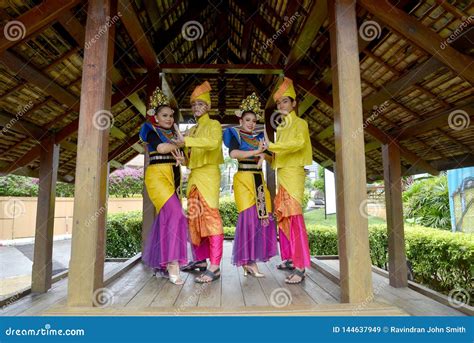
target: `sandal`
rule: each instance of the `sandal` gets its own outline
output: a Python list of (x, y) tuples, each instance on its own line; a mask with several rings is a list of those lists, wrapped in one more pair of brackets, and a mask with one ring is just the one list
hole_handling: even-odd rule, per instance
[(158, 268), (154, 268), (154, 271), (153, 276), (161, 277), (165, 278), (169, 278), (169, 274), (167, 270), (165, 269)]
[[(303, 269), (302, 271), (297, 269), (295, 269), (295, 271), (289, 276), (285, 279), (285, 283), (290, 284), (300, 284), (305, 278), (305, 270)], [(298, 281), (291, 281), (295, 275), (300, 277), (300, 280)]]
[[(201, 260), (199, 261), (189, 262), (187, 265), (182, 267), (181, 270), (181, 271), (186, 272), (191, 272), (196, 270), (197, 269), (202, 272), (206, 271), (207, 267), (207, 261), (205, 260)], [(202, 264), (204, 264), (205, 262), (205, 265), (203, 265)], [(201, 264), (202, 265), (199, 265), (197, 264)]]
[[(219, 279), (220, 275), (220, 268), (219, 268), (213, 272), (210, 270), (206, 270), (205, 272), (195, 279), (195, 282), (198, 283), (209, 283), (218, 279)], [(202, 278), (205, 276), (207, 276), (211, 278), (210, 280), (206, 280)]]
[(282, 270), (295, 270), (295, 268), (292, 261), (288, 260), (286, 260), (286, 261), (278, 265), (277, 264), (277, 269)]
[[(179, 285), (185, 284), (184, 283), (184, 279), (183, 281), (180, 277), (179, 271), (179, 267), (177, 264), (171, 265), (172, 264), (168, 265), (167, 269), (169, 276), (169, 281), (174, 284)], [(175, 274), (171, 273), (171, 269), (174, 267), (177, 272), (177, 274)]]

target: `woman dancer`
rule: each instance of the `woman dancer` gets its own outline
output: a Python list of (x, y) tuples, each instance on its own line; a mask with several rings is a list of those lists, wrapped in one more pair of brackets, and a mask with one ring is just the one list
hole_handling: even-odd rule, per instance
[(232, 257), (232, 264), (243, 267), (244, 276), (251, 275), (255, 277), (265, 277), (259, 272), (256, 262), (265, 262), (277, 254), (275, 225), (271, 212), (271, 199), (263, 177), (262, 166), (265, 154), (270, 161), (271, 157), (264, 153), (265, 145), (263, 132), (256, 134), (254, 131), (261, 112), (258, 98), (254, 93), (242, 101), (238, 115), (240, 124), (240, 128), (227, 128), (224, 133), (224, 143), (229, 149), (229, 155), (239, 161), (238, 172), (234, 175), (233, 184), (235, 200), (239, 214), (235, 234)]
[(291, 284), (301, 283), (305, 276), (304, 272), (306, 267), (310, 266), (310, 253), (302, 206), (304, 194), (305, 175), (304, 166), (312, 164), (312, 150), (308, 126), (305, 120), (298, 117), (295, 111), (297, 104), (295, 100), (296, 96), (292, 80), (285, 77), (282, 83), (274, 94), (273, 98), (276, 103), (277, 109), (282, 114), (282, 119), (276, 131), (276, 143), (270, 143), (267, 138), (268, 149), (275, 154), (273, 166), (277, 171), (278, 185), (277, 194), (275, 198), (275, 215), (278, 221), (280, 249), (282, 260), (286, 260), (277, 267), (283, 270), (294, 270), (284, 281)]
[(144, 248), (143, 259), (144, 263), (166, 275), (167, 270), (170, 282), (180, 285), (183, 281), (179, 274), (179, 266), (187, 263), (187, 224), (177, 192), (180, 187), (180, 169), (179, 165), (184, 163), (184, 155), (171, 140), (175, 137), (173, 111), (169, 105), (169, 101), (158, 87), (152, 95), (147, 116), (148, 121), (142, 125), (139, 135), (141, 140), (146, 143), (149, 156), (149, 164), (145, 172), (145, 183), (148, 194), (156, 209), (157, 216), (151, 229)]

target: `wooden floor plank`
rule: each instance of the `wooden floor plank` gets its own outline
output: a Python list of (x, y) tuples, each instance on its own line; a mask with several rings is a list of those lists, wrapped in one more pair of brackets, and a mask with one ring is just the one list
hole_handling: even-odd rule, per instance
[[(165, 282), (159, 291), (155, 298), (150, 305), (150, 307), (171, 307), (176, 301), (184, 285), (176, 285), (169, 282)], [(186, 283), (187, 278), (191, 276), (184, 272), (182, 276)]]
[(222, 284), (221, 301), (222, 307), (241, 307), (245, 306), (245, 304), (242, 290), (238, 273), (241, 271), (241, 268), (237, 268), (231, 264), (231, 249), (225, 245), (224, 255), (221, 268), (222, 272)]
[[(379, 302), (391, 304), (399, 307), (411, 315), (420, 316), (424, 315), (443, 316), (464, 316), (465, 314), (450, 307), (440, 303), (430, 298), (407, 287), (395, 288), (390, 286), (388, 278), (373, 272), (373, 281), (374, 299)], [(338, 260), (317, 260), (318, 265), (325, 269), (339, 278), (339, 265)]]
[(148, 307), (153, 301), (162, 287), (168, 280), (165, 278), (155, 276), (155, 277), (150, 278), (143, 288), (126, 304), (126, 307)]
[[(55, 305), (67, 296), (68, 277), (57, 282), (53, 283), (51, 288), (47, 293), (31, 294), (9, 305), (3, 307), (0, 312), (0, 316), (37, 315), (50, 307)], [(110, 263), (106, 262), (104, 266), (104, 274), (109, 272), (117, 267), (117, 263)]]
[(272, 274), (280, 285), (280, 287), (287, 289), (291, 292), (292, 302), (295, 305), (301, 305), (316, 304), (315, 302), (306, 292), (299, 284), (289, 284), (285, 283), (285, 278), (291, 273), (288, 271), (277, 270), (277, 266), (280, 262), (280, 258), (272, 258), (268, 263), (268, 267)]

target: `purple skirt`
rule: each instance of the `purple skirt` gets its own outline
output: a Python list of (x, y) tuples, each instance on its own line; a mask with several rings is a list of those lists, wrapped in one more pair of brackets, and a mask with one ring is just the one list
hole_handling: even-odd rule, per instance
[(179, 265), (184, 265), (188, 262), (187, 257), (187, 220), (183, 213), (181, 204), (176, 194), (173, 194), (161, 209), (154, 222), (146, 241), (142, 258), (143, 262), (150, 267), (160, 269), (165, 269), (168, 262), (178, 261)]
[(239, 215), (235, 233), (232, 257), (232, 264), (240, 266), (253, 262), (265, 262), (277, 254), (277, 244), (275, 223), (271, 214), (269, 214), (269, 218), (265, 221), (258, 218), (256, 206), (252, 206), (246, 210), (242, 211)]

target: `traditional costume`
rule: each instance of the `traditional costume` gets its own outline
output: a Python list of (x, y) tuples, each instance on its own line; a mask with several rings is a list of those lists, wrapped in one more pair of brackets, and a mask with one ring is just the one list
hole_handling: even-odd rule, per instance
[[(302, 269), (310, 266), (310, 253), (302, 206), (304, 194), (305, 175), (304, 166), (312, 164), (312, 149), (307, 122), (296, 115), (295, 110), (291, 112), (285, 116), (276, 130), (276, 143), (270, 143), (268, 149), (275, 154), (272, 166), (277, 170), (277, 194), (275, 198), (275, 215), (278, 221), (280, 250), (282, 260), (292, 260), (295, 268)], [(292, 81), (285, 77), (283, 82), (273, 96), (275, 102), (285, 96), (295, 99), (296, 96)]]
[[(191, 171), (188, 182), (187, 191), (188, 222), (194, 260), (201, 261), (209, 258), (212, 265), (220, 265), (223, 252), (223, 230), (222, 221), (219, 211), (219, 200), (221, 175), (219, 165), (223, 163), (222, 148), (222, 130), (219, 121), (210, 119), (209, 114), (206, 113), (197, 118), (197, 125), (191, 128), (188, 136), (184, 138), (185, 150), (189, 161), (187, 166)], [(200, 100), (206, 102), (209, 106), (211, 103), (210, 94), (211, 86), (207, 81), (195, 88), (191, 96), (191, 103)]]
[(186, 217), (183, 212), (178, 192), (180, 188), (180, 167), (176, 165), (176, 159), (170, 154), (160, 154), (157, 150), (158, 145), (162, 143), (170, 143), (175, 136), (173, 130), (160, 127), (155, 119), (156, 109), (164, 105), (169, 105), (169, 101), (158, 87), (151, 97), (150, 108), (147, 112), (148, 121), (144, 123), (140, 130), (139, 135), (142, 142), (146, 143), (149, 159), (149, 164), (145, 172), (145, 185), (149, 196), (156, 209), (157, 215), (149, 234), (144, 248), (143, 259), (144, 263), (151, 267), (162, 271), (166, 269), (168, 263), (177, 261), (180, 265), (187, 264), (187, 236), (188, 230)]
[[(259, 156), (255, 156), (238, 160), (238, 172), (234, 175), (233, 184), (235, 200), (239, 214), (235, 234), (232, 256), (232, 265), (243, 266), (257, 262), (265, 262), (277, 254), (275, 224), (271, 212), (271, 201), (270, 194), (266, 186), (261, 167), (258, 166)], [(229, 128), (224, 131), (224, 143), (229, 149), (229, 153), (235, 150), (248, 151), (257, 150), (260, 141), (265, 139), (263, 132), (258, 134), (247, 132), (240, 128)], [(243, 101), (237, 114), (240, 118), (245, 112), (253, 112), (260, 121), (260, 102), (254, 93)]]

